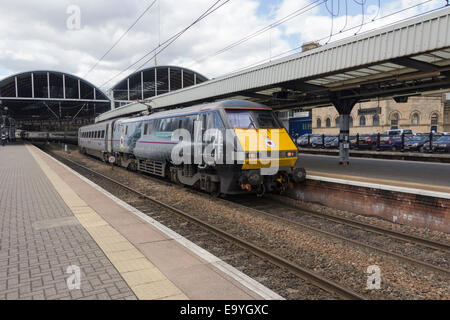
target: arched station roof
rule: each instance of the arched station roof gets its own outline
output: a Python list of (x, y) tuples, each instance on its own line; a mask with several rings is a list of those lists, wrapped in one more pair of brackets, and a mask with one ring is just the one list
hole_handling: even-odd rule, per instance
[(158, 66), (140, 70), (130, 75), (116, 84), (112, 89), (114, 100), (121, 102), (129, 102), (149, 98), (179, 89), (187, 87), (207, 81), (208, 79), (199, 73), (189, 69), (176, 66)]
[(9, 116), (19, 121), (26, 120), (47, 120), (58, 121), (75, 119), (75, 117), (84, 118), (91, 118), (110, 109), (110, 100), (104, 92), (89, 82), (74, 75), (56, 71), (40, 70), (17, 73), (0, 80), (0, 99), (2, 102), (2, 110), (6, 105)]

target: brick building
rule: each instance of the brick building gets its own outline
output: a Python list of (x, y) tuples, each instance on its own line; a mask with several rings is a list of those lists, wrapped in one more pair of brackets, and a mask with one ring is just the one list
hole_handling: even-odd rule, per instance
[[(415, 133), (425, 133), (431, 130), (439, 132), (450, 132), (450, 94), (438, 94), (438, 95), (410, 97), (407, 102), (401, 103), (397, 103), (392, 99), (359, 103), (355, 105), (351, 113), (350, 126), (350, 135), (381, 132), (391, 129), (411, 129)], [(339, 114), (333, 106), (317, 108), (312, 110), (312, 132), (315, 133), (335, 135), (339, 134)]]

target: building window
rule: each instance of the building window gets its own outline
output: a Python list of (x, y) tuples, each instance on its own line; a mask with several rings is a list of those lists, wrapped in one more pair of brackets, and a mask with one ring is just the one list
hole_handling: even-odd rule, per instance
[(373, 126), (379, 126), (379, 117), (378, 115), (374, 115), (373, 118)]
[(335, 120), (335, 127), (340, 127), (340, 116), (338, 116)]
[(317, 128), (321, 128), (321, 120), (319, 117), (316, 122), (316, 126)]
[(365, 116), (361, 116), (360, 119), (360, 123), (359, 121), (360, 126), (365, 126), (366, 124), (366, 120)]
[(331, 122), (330, 118), (326, 118), (326, 127), (331, 127)]
[(397, 113), (393, 113), (391, 116), (391, 129), (398, 129), (399, 118), (399, 114)]
[(439, 114), (436, 113), (432, 114), (431, 121), (431, 126), (430, 130), (435, 132), (437, 131), (438, 121), (438, 115)]
[(413, 113), (411, 117), (411, 124), (414, 125), (418, 125), (419, 123), (419, 114), (417, 113)]

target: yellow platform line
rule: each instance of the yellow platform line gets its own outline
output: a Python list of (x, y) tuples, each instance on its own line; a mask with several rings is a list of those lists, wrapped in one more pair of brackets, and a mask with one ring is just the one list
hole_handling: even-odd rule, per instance
[(450, 193), (450, 187), (433, 185), (411, 182), (404, 182), (396, 180), (385, 179), (364, 177), (351, 175), (339, 174), (322, 172), (316, 171), (312, 171), (308, 170), (307, 173), (312, 176), (320, 176), (339, 179), (361, 182), (372, 183), (390, 186), (395, 186), (423, 190), (434, 191), (439, 192)]
[(94, 210), (75, 193), (72, 188), (59, 177), (31, 147), (27, 145), (26, 147), (50, 181), (63, 200), (73, 213), (80, 223), (88, 232), (105, 254), (120, 274), (137, 297), (143, 300), (166, 299), (188, 299), (186, 295), (177, 287), (155, 266), (131, 243), (117, 231)]

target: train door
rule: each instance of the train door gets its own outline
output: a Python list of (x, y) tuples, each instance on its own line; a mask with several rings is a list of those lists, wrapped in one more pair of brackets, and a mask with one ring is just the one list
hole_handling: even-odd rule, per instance
[(122, 124), (119, 125), (120, 135), (120, 151), (124, 151), (125, 147), (125, 126)]
[(110, 130), (110, 126), (109, 122), (106, 126), (104, 140), (105, 145), (107, 153), (111, 153), (112, 152), (112, 148), (111, 144), (112, 142), (110, 138), (111, 137)]

